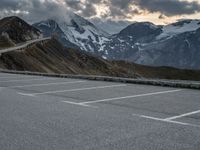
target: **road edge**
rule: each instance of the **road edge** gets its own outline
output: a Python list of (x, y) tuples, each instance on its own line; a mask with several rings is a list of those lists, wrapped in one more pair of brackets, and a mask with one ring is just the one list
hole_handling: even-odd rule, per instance
[(182, 80), (175, 80), (149, 79), (142, 78), (138, 79), (126, 78), (117, 77), (103, 76), (85, 75), (81, 75), (65, 74), (44, 73), (37, 72), (23, 71), (16, 71), (0, 69), (0, 72), (4, 73), (19, 74), (28, 75), (45, 76), (50, 77), (69, 78), (77, 79), (94, 80), (100, 81), (117, 82), (133, 84), (139, 84), (148, 85), (159, 86), (168, 87), (181, 88), (196, 89), (200, 89), (200, 83), (195, 83), (191, 81), (187, 81), (187, 83), (186, 83)]

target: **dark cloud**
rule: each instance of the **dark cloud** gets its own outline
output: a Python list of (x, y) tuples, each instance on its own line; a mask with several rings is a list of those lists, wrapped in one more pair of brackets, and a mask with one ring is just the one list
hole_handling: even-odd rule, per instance
[(97, 14), (96, 10), (93, 4), (89, 3), (85, 4), (86, 7), (81, 11), (83, 16), (87, 17), (94, 16)]
[(31, 23), (45, 19), (52, 18), (62, 19), (66, 19), (68, 18), (69, 10), (68, 8), (54, 1), (50, 0), (43, 0), (45, 1), (39, 0), (1, 0), (0, 11), (0, 16), (3, 17), (12, 15), (16, 15), (23, 18)]
[(140, 14), (140, 11), (137, 9), (131, 9), (131, 7), (130, 6), (134, 4), (134, 5), (138, 6), (141, 10), (146, 10), (150, 12), (158, 12), (162, 14), (162, 16), (171, 16), (189, 14), (193, 14), (200, 11), (200, 5), (198, 2), (194, 2), (175, 0), (110, 0), (110, 5), (109, 5), (111, 13), (111, 16), (127, 16), (127, 14), (132, 14), (132, 15), (136, 14)]
[(10, 10), (9, 9), (15, 10), (22, 6), (27, 6), (29, 2), (24, 0), (1, 0), (0, 3), (0, 9), (3, 9), (8, 10), (6, 9)]
[(104, 3), (105, 4), (109, 7), (109, 13), (108, 11), (107, 15), (110, 19), (111, 17), (120, 19), (128, 18), (128, 15), (132, 14), (131, 15), (133, 16), (137, 14), (140, 14), (140, 11), (138, 9), (134, 8), (134, 9), (130, 7), (133, 3), (133, 0), (107, 0), (107, 1), (105, 0)]
[(135, 0), (135, 2), (133, 2), (141, 8), (141, 9), (145, 9), (151, 12), (160, 12), (160, 13), (165, 15), (168, 16), (180, 15), (187, 14), (192, 14), (200, 11), (200, 4), (197, 2), (182, 1), (178, 0)]
[[(161, 14), (159, 18), (161, 19), (165, 16), (169, 16), (189, 14), (193, 14), (196, 12), (200, 12), (200, 7), (199, 3), (195, 2), (184, 1), (176, 0), (84, 0), (86, 1), (78, 0), (62, 0), (66, 3), (64, 4), (59, 3), (52, 0), (0, 0), (0, 16), (13, 15), (18, 15), (30, 20), (31, 19), (34, 21), (39, 20), (50, 17), (60, 17), (62, 18), (71, 12), (77, 13), (85, 17), (92, 17), (97, 15), (96, 7), (99, 5), (104, 5), (107, 9), (101, 14), (101, 18), (102, 17), (117, 19), (127, 19), (128, 17), (140, 14), (145, 10), (152, 12), (158, 12)], [(138, 7), (130, 7), (134, 5)]]
[(82, 4), (80, 0), (65, 0), (65, 1), (67, 5), (68, 6), (73, 9), (78, 10), (82, 9), (82, 5), (81, 7)]
[(111, 2), (112, 6), (119, 7), (117, 8), (124, 9), (128, 9), (130, 4), (134, 1), (130, 0), (111, 0)]
[(102, 0), (87, 0), (84, 2), (79, 1), (81, 0), (65, 0), (66, 4), (66, 6), (70, 8), (71, 9), (76, 12), (77, 11), (81, 12), (81, 15), (87, 17), (95, 16), (96, 14), (96, 10), (94, 5), (102, 2), (100, 1)]

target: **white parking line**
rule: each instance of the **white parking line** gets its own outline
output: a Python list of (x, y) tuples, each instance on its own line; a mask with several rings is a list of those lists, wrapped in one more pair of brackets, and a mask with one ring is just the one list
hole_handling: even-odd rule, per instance
[(71, 92), (79, 91), (88, 90), (100, 89), (109, 88), (119, 87), (126, 86), (125, 84), (119, 84), (117, 85), (104, 86), (100, 86), (85, 88), (73, 89), (65, 90), (51, 91), (44, 92), (38, 93), (18, 93), (18, 94), (26, 96), (34, 96), (48, 94), (58, 93)]
[(35, 81), (48, 80), (59, 80), (56, 78), (31, 78), (31, 79), (17, 80), (12, 80), (4, 81), (0, 81), (0, 83), (5, 83), (14, 82), (18, 82), (31, 81)]
[(79, 106), (88, 107), (95, 108), (99, 108), (96, 106), (88, 105), (74, 102), (70, 101), (62, 101), (65, 103)]
[(179, 89), (177, 90), (173, 90), (165, 91), (150, 93), (142, 94), (138, 95), (134, 95), (122, 97), (111, 98), (99, 100), (90, 101), (79, 103), (82, 104), (89, 104), (103, 102), (111, 101), (125, 99), (133, 98), (140, 97), (148, 96), (157, 95), (171, 93), (182, 91), (183, 90)]
[(185, 126), (196, 127), (200, 128), (200, 125), (193, 124), (189, 123), (182, 122), (170, 120), (159, 118), (148, 116), (136, 114), (133, 114), (133, 116), (136, 116), (142, 118), (153, 120), (163, 122), (175, 124), (181, 125)]
[(69, 84), (82, 83), (87, 81), (74, 81), (72, 82), (59, 82), (53, 83), (39, 84), (23, 85), (21, 86), (9, 86), (9, 88), (16, 88), (29, 87), (36, 87), (43, 86), (56, 85), (64, 85)]
[(178, 119), (184, 117), (185, 117), (199, 113), (200, 113), (200, 110), (196, 110), (198, 111), (195, 111), (183, 114), (180, 115), (167, 118), (164, 120), (173, 120)]

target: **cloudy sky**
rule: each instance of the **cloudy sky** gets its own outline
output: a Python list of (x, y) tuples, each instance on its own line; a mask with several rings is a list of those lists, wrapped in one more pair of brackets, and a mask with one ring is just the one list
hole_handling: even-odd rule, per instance
[(175, 21), (181, 19), (200, 19), (200, 0), (0, 0), (0, 18), (11, 15), (17, 15), (25, 19), (30, 22), (33, 22), (49, 18), (58, 17), (62, 18), (67, 18), (67, 14), (74, 12), (84, 17), (89, 18), (99, 18), (111, 20), (118, 20), (141, 21), (149, 21), (153, 22), (157, 24), (167, 24)]

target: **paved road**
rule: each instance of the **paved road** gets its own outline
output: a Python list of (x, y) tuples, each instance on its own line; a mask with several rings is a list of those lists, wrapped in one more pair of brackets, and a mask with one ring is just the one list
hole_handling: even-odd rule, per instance
[(50, 39), (52, 37), (45, 37), (47, 38), (42, 38), (28, 41), (24, 43), (21, 43), (17, 45), (14, 47), (12, 47), (4, 49), (0, 49), (0, 54), (8, 52), (13, 51), (20, 49), (25, 48), (31, 44), (42, 41)]
[(2, 150), (113, 150), (162, 150), (200, 150), (200, 90), (178, 89), (152, 86), (92, 81), (73, 79), (68, 79), (56, 78), (33, 76), (17, 75), (1, 73), (0, 76), (0, 146)]

